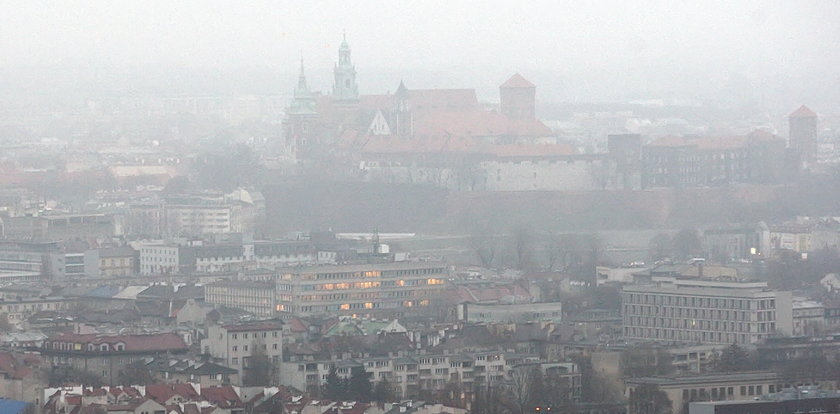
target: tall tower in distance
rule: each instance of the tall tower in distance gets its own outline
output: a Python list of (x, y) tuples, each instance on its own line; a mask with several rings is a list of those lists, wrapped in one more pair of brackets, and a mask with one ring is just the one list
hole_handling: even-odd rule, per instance
[(308, 87), (304, 71), (303, 60), (301, 59), (299, 79), (293, 94), (293, 98), (290, 103), (282, 123), (283, 132), (286, 143), (290, 150), (295, 151), (302, 150), (309, 146), (315, 144), (314, 139), (316, 135), (315, 127), (318, 115), (317, 110), (317, 103), (315, 97)]
[(334, 69), (334, 84), (332, 96), (336, 101), (352, 103), (358, 101), (359, 96), (358, 89), (356, 82), (356, 72), (351, 60), (351, 50), (346, 40), (346, 32), (339, 49), (339, 60)]
[(816, 160), (817, 150), (817, 124), (818, 118), (817, 114), (804, 105), (789, 115), (789, 146), (799, 157), (801, 166), (807, 167), (814, 164)]
[(500, 86), (500, 108), (502, 113), (513, 119), (535, 119), (535, 85), (527, 80), (518, 73), (516, 73)]

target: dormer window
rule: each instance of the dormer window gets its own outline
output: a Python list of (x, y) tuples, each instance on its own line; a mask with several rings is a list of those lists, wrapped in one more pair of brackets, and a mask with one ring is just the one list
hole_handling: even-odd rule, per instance
[(118, 351), (124, 351), (125, 349), (125, 345), (123, 343), (119, 343), (115, 345), (115, 350)]
[(109, 348), (108, 344), (101, 344), (100, 347), (100, 351), (108, 351), (109, 349)]
[(90, 352), (95, 351), (95, 345), (91, 344), (90, 344), (87, 346), (87, 350)]

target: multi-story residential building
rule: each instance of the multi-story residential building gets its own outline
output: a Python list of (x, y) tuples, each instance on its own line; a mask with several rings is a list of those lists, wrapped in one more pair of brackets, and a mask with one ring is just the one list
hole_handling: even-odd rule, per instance
[(267, 268), (272, 269), (278, 266), (287, 266), (316, 263), (318, 258), (316, 250), (312, 243), (305, 241), (255, 241), (253, 244), (253, 253), (254, 259), (258, 268)]
[(150, 274), (181, 273), (211, 273), (261, 269), (272, 269), (295, 265), (312, 264), (316, 262), (317, 256), (313, 245), (307, 242), (293, 241), (245, 241), (208, 244), (196, 241), (182, 242), (178, 243), (162, 241), (139, 244), (140, 273), (146, 275)]
[(197, 199), (174, 200), (168, 200), (165, 206), (165, 214), (164, 221), (167, 234), (174, 236), (235, 233), (243, 232), (243, 228), (240, 218), (241, 210), (238, 205), (225, 203), (204, 203)]
[(364, 316), (383, 314), (398, 317), (409, 310), (414, 314), (435, 311), (435, 305), (441, 298), (440, 294), (449, 275), (447, 266), (441, 262), (394, 262), (390, 263), (305, 267), (280, 270), (276, 281), (277, 301), (276, 310), (300, 316), (324, 314), (338, 314)]
[(205, 286), (205, 302), (212, 305), (234, 307), (250, 312), (259, 317), (271, 317), (275, 315), (277, 311), (277, 304), (275, 288), (275, 283), (270, 281), (250, 281), (246, 282), (238, 281), (223, 281), (210, 284)]
[(74, 306), (82, 300), (80, 298), (52, 297), (22, 297), (24, 298), (8, 299), (0, 301), (0, 314), (5, 314), (9, 322), (16, 325), (23, 323), (27, 318), (40, 311), (57, 311), (66, 310)]
[(792, 335), (797, 336), (812, 336), (820, 332), (825, 326), (825, 308), (823, 304), (816, 301), (800, 299), (794, 299), (792, 307), (792, 318), (793, 322)]
[(123, 277), (135, 275), (139, 269), (139, 253), (128, 245), (123, 247), (109, 248), (93, 250), (86, 252), (86, 260), (90, 263), (91, 269), (87, 271), (89, 276), (100, 277)]
[(204, 353), (220, 359), (226, 366), (238, 370), (240, 379), (244, 377), (244, 373), (249, 367), (253, 356), (261, 352), (268, 357), (275, 368), (275, 375), (282, 359), (283, 347), (282, 322), (274, 320), (268, 320), (226, 325), (212, 325), (208, 327), (208, 336), (201, 341), (201, 348)]
[(246, 241), (241, 243), (215, 244), (200, 246), (189, 249), (190, 262), (194, 261), (195, 271), (208, 273), (244, 269), (274, 269), (278, 267), (282, 267), (315, 263), (317, 258), (314, 246), (310, 242), (300, 241)]
[(479, 323), (483, 322), (494, 323), (514, 323), (544, 321), (560, 322), (562, 318), (562, 309), (561, 302), (547, 302), (543, 303), (505, 304), (489, 304), (463, 303), (458, 305), (458, 318), (463, 321)]
[(792, 330), (792, 302), (790, 292), (770, 290), (765, 282), (748, 282), (733, 280), (710, 280), (706, 278), (653, 277), (650, 284), (624, 286), (622, 294), (623, 310), (623, 335), (628, 339), (677, 342), (721, 344), (752, 344), (781, 333), (791, 334)]
[(172, 274), (177, 274), (181, 272), (181, 258), (180, 254), (181, 250), (180, 246), (170, 244), (162, 242), (156, 242), (154, 243), (147, 243), (141, 244), (139, 248), (140, 274), (145, 275)]
[[(688, 403), (694, 401), (736, 401), (753, 400), (767, 394), (771, 394), (798, 385), (785, 379), (779, 373), (768, 371), (746, 372), (687, 376), (635, 378), (625, 380), (625, 394), (628, 398), (634, 393), (636, 388), (642, 385), (655, 385), (660, 390), (666, 393), (672, 404), (672, 413), (687, 414)], [(808, 385), (821, 385), (817, 383)], [(825, 386), (829, 385), (827, 380)]]
[(124, 369), (130, 364), (136, 361), (151, 357), (158, 357), (170, 354), (184, 353), (188, 350), (188, 346), (180, 336), (174, 333), (166, 333), (142, 335), (108, 335), (86, 334), (67, 334), (63, 333), (46, 339), (39, 351), (54, 370), (71, 367), (101, 376), (106, 383), (115, 384), (119, 381)]
[[(284, 361), (281, 365), (281, 374), (284, 384), (309, 392), (317, 390), (326, 379), (332, 369), (336, 370), (337, 375), (346, 378), (350, 376), (354, 368), (362, 368), (371, 375), (371, 381), (376, 382), (386, 379), (394, 386), (394, 391), (403, 398), (413, 398), (419, 395), (420, 390), (441, 390), (452, 381), (462, 384), (464, 392), (472, 392), (475, 386), (492, 382), (499, 382), (504, 380), (517, 365), (525, 363), (539, 363), (539, 358), (533, 355), (496, 351), (482, 352), (450, 354), (419, 354), (395, 356), (347, 358), (319, 360), (302, 360)], [(575, 365), (568, 363), (558, 363), (557, 366), (564, 365), (565, 374), (577, 375), (578, 380), (571, 384), (579, 384), (579, 373)]]

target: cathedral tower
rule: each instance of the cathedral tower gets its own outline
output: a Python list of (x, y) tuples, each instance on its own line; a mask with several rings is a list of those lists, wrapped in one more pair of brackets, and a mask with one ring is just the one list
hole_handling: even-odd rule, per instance
[(310, 90), (307, 83), (304, 71), (303, 61), (301, 60), (300, 72), (298, 82), (293, 94), (293, 97), (286, 112), (282, 125), (286, 144), (292, 151), (304, 150), (309, 146), (313, 145), (315, 140), (316, 135), (315, 126), (318, 115), (317, 110), (317, 103), (315, 97)]
[(351, 51), (346, 39), (346, 33), (339, 49), (339, 60), (334, 69), (334, 77), (335, 81), (332, 95), (335, 100), (341, 102), (353, 103), (358, 101), (359, 96), (358, 89), (356, 82), (356, 72), (351, 60)]

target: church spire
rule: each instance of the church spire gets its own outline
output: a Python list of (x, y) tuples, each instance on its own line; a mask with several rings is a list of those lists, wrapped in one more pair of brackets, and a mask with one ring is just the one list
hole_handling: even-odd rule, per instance
[(288, 111), (292, 114), (309, 114), (316, 113), (316, 104), (315, 99), (308, 87), (305, 75), (303, 58), (301, 55), (300, 64), (300, 71), (297, 86), (294, 91), (293, 97)]
[(356, 72), (351, 60), (351, 50), (346, 40), (346, 31), (343, 36), (343, 40), (339, 49), (339, 59), (334, 71), (334, 75), (335, 81), (333, 91), (333, 98), (339, 101), (353, 102), (358, 100), (358, 87), (356, 83)]

